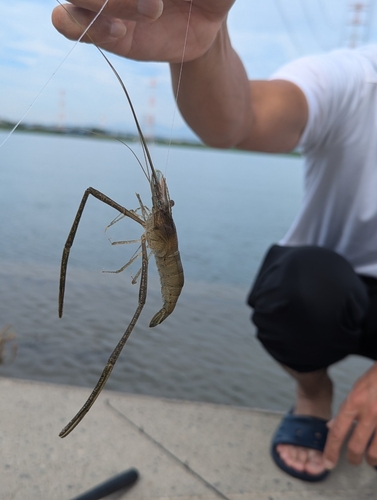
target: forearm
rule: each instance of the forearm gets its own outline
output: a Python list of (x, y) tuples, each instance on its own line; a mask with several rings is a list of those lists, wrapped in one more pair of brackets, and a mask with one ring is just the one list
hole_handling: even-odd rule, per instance
[(225, 23), (215, 41), (207, 53), (197, 59), (183, 64), (170, 64), (173, 87), (176, 96), (178, 92), (178, 106), (184, 118), (188, 124), (203, 141), (209, 145), (223, 148), (236, 147), (244, 141), (251, 126), (250, 84), (243, 65), (238, 56), (231, 46)]
[[(90, 32), (90, 41), (104, 49), (124, 57), (137, 60), (170, 61), (173, 86), (178, 97), (178, 106), (189, 126), (209, 145), (222, 148), (236, 147), (249, 150), (276, 152), (285, 152), (295, 147), (307, 121), (308, 109), (304, 93), (293, 83), (281, 80), (249, 82), (243, 65), (231, 45), (226, 26), (226, 16), (235, 0), (201, 0), (192, 5), (188, 1), (164, 0), (164, 8), (155, 22), (145, 22), (139, 11), (140, 1), (125, 1), (110, 2), (105, 15), (99, 17)], [(71, 0), (69, 12), (66, 7), (56, 7), (52, 20), (57, 29), (69, 39), (78, 39), (82, 34), (82, 26), (88, 25), (98, 8), (98, 0)], [(191, 7), (192, 11), (190, 29), (186, 40), (185, 63), (180, 64), (182, 46)], [(149, 0), (143, 3), (157, 9), (159, 3), (155, 0)], [(117, 35), (112, 31), (115, 24)], [(155, 16), (160, 12), (153, 11)]]

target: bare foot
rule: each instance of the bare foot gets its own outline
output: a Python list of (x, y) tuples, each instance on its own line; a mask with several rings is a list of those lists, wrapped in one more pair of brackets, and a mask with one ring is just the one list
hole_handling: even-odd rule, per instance
[[(331, 418), (332, 386), (332, 382), (325, 371), (301, 374), (288, 370), (290, 374), (294, 376), (298, 382), (297, 389), (297, 397), (293, 414), (302, 415), (313, 416), (327, 419)], [(316, 450), (294, 446), (293, 445), (279, 444), (276, 449), (281, 459), (290, 467), (298, 471), (307, 473), (313, 475), (318, 475), (325, 471), (322, 453)]]

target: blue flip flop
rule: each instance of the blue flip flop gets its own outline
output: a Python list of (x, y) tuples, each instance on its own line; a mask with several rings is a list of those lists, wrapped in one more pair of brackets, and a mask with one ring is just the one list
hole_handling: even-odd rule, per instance
[(313, 475), (303, 471), (298, 471), (288, 466), (280, 457), (276, 449), (277, 445), (282, 444), (288, 444), (316, 450), (323, 452), (324, 450), (328, 431), (327, 424), (327, 420), (321, 418), (306, 416), (294, 415), (292, 410), (285, 415), (274, 435), (271, 446), (271, 454), (274, 461), (279, 468), (291, 476), (305, 481), (314, 482), (321, 481), (326, 478), (329, 473), (327, 469), (320, 474)]

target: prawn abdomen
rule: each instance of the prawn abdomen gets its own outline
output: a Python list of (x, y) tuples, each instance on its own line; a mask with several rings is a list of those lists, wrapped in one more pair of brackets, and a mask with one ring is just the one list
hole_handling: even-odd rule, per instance
[(163, 299), (163, 306), (153, 317), (150, 322), (149, 326), (152, 327), (156, 326), (164, 321), (174, 310), (184, 284), (184, 278), (183, 269), (180, 257), (180, 252), (177, 250), (165, 258), (160, 258), (155, 255), (156, 263), (160, 278), (162, 299)]

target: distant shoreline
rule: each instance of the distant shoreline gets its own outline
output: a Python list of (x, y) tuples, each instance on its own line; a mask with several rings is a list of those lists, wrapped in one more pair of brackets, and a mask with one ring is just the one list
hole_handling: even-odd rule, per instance
[[(20, 123), (15, 132), (22, 132), (48, 134), (52, 135), (71, 136), (90, 138), (96, 139), (115, 140), (127, 142), (139, 142), (139, 135), (130, 133), (113, 132), (108, 130), (96, 128), (89, 128), (69, 126), (65, 127)], [(207, 146), (198, 141), (192, 141), (176, 139), (169, 139), (162, 137), (146, 137), (146, 142), (164, 145), (179, 146), (201, 148), (206, 148)], [(8, 131), (13, 129), (16, 124), (8, 121), (0, 121), (0, 130)]]
[[(82, 137), (94, 139), (115, 140), (134, 143), (140, 142), (140, 137), (136, 134), (129, 133), (113, 132), (106, 129), (77, 127), (72, 126), (68, 127), (50, 126), (35, 124), (20, 123), (14, 132), (22, 132), (77, 137)], [(199, 141), (190, 141), (183, 139), (168, 139), (164, 137), (157, 137), (145, 137), (147, 144), (156, 144), (177, 147), (185, 147), (207, 149), (212, 149)], [(8, 121), (0, 120), (0, 130), (8, 131), (13, 129), (16, 124)], [(289, 153), (281, 153), (282, 155), (295, 156), (302, 156), (299, 152), (294, 151)], [(248, 152), (240, 149), (231, 149), (235, 152)]]

